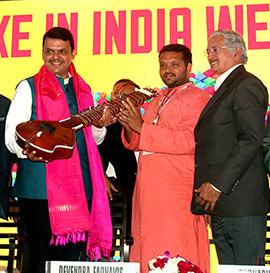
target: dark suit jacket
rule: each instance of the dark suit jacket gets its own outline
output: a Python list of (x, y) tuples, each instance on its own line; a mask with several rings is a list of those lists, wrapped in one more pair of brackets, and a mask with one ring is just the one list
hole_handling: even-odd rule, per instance
[(137, 163), (136, 158), (133, 151), (126, 149), (123, 144), (121, 138), (121, 133), (122, 127), (119, 123), (115, 123), (107, 127), (107, 133), (104, 140), (98, 147), (103, 165), (104, 170), (106, 170), (110, 162), (114, 168), (117, 179), (117, 181), (122, 187), (126, 188), (129, 194), (131, 199), (133, 191), (136, 177), (137, 167)]
[(267, 120), (267, 125), (265, 131), (263, 142), (264, 160), (265, 169), (270, 176), (270, 117), (268, 113)]
[(9, 99), (1, 95), (0, 96), (0, 218), (2, 218), (6, 219), (8, 215), (8, 204), (9, 192), (8, 183), (10, 178), (12, 161), (14, 160), (14, 156), (8, 151), (5, 145), (4, 135), (5, 127), (5, 120), (9, 107), (10, 103)]
[(262, 142), (265, 124), (264, 122), (266, 109), (268, 104), (268, 94), (266, 88), (259, 79), (245, 70), (244, 66), (241, 65), (234, 70), (218, 89), (208, 103), (202, 112), (195, 129), (195, 140), (196, 144), (195, 155), (195, 178), (194, 187), (197, 188), (204, 182), (209, 182), (222, 191), (221, 195), (212, 214), (223, 216), (242, 216), (266, 214), (269, 210), (269, 190), (267, 177), (263, 163)]

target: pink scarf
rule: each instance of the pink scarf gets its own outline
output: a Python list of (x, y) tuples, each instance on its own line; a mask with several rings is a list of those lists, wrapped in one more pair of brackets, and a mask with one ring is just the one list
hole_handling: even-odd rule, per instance
[[(109, 205), (106, 190), (105, 181), (100, 158), (92, 133), (91, 125), (83, 129), (87, 147), (93, 191), (91, 213), (89, 213), (82, 175), (78, 150), (76, 146), (71, 158), (64, 160), (56, 160), (46, 164), (46, 177), (50, 222), (53, 234), (52, 243), (62, 245), (71, 242), (85, 241), (86, 233), (88, 234), (87, 253), (91, 260), (98, 260), (103, 256), (109, 258), (112, 244), (112, 228)], [(51, 72), (43, 65), (38, 73), (34, 77), (34, 84), (36, 92), (36, 105), (37, 119), (42, 120), (60, 120), (70, 116), (69, 110), (65, 95), (63, 90), (55, 75)], [(73, 82), (78, 104), (79, 112), (93, 106), (93, 100), (90, 88), (76, 72), (73, 63), (69, 68), (69, 72), (72, 76)]]

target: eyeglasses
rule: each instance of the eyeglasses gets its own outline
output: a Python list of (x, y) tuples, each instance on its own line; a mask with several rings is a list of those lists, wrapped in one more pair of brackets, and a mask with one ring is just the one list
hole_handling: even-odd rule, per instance
[(228, 46), (223, 46), (219, 47), (217, 46), (213, 46), (215, 47), (207, 48), (205, 52), (207, 54), (205, 55), (214, 54), (219, 54), (221, 50), (221, 49), (228, 48)]

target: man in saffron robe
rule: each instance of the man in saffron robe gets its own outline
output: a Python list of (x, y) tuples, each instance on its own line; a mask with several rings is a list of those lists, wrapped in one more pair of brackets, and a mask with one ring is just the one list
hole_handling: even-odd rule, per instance
[[(109, 257), (112, 243), (112, 228), (104, 177), (101, 162), (95, 141), (100, 143), (103, 139), (106, 132), (105, 128), (86, 127), (76, 132), (76, 144), (71, 158), (64, 160), (56, 160), (48, 162), (36, 156), (36, 151), (32, 151), (27, 148), (23, 150), (18, 146), (15, 140), (15, 129), (17, 124), (29, 120), (61, 120), (69, 117), (93, 105), (93, 99), (90, 88), (79, 75), (76, 71), (72, 61), (75, 57), (73, 36), (68, 29), (56, 27), (47, 31), (43, 37), (42, 55), (44, 64), (36, 75), (20, 82), (18, 85), (7, 116), (5, 137), (7, 148), (18, 156), (18, 170), (13, 193), (20, 200), (23, 219), (25, 223), (29, 247), (29, 259), (30, 273), (45, 273), (45, 260), (82, 260), (86, 258), (86, 254), (93, 260), (99, 260), (102, 256)], [(100, 126), (110, 121), (110, 115), (107, 111), (96, 125)]]
[(132, 235), (134, 239), (134, 244), (131, 249), (130, 260), (141, 263), (141, 273), (148, 273), (148, 261), (168, 251), (174, 256), (179, 255), (184, 257), (201, 268), (203, 272), (209, 272), (209, 243), (206, 225), (202, 216), (193, 215), (190, 210), (193, 189), (194, 167), (194, 155), (195, 145), (193, 131), (202, 110), (210, 98), (207, 93), (196, 87), (189, 80), (189, 76), (192, 66), (192, 54), (186, 46), (178, 44), (172, 44), (164, 47), (159, 54), (160, 75), (164, 83), (168, 86), (160, 95), (150, 102), (143, 118), (138, 110), (133, 105), (131, 101), (123, 102), (125, 107), (119, 115), (118, 119), (123, 126), (122, 137), (125, 146), (130, 149), (139, 151), (138, 172), (133, 198), (132, 229)]

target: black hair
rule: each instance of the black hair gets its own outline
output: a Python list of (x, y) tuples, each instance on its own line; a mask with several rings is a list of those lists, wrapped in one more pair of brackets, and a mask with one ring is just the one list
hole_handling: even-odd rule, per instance
[(167, 45), (166, 45), (161, 49), (159, 53), (159, 57), (160, 57), (162, 53), (170, 51), (173, 52), (177, 52), (182, 53), (183, 59), (187, 67), (188, 63), (192, 64), (192, 54), (189, 48), (184, 45), (180, 44), (169, 44)]
[(129, 83), (133, 85), (137, 88), (140, 89), (140, 86), (135, 83), (131, 80), (129, 79), (124, 79), (126, 78), (122, 79), (121, 79), (117, 81), (114, 85), (115, 86), (120, 83)]
[(45, 33), (43, 37), (42, 48), (44, 48), (46, 38), (57, 39), (59, 39), (65, 41), (69, 41), (70, 43), (71, 51), (75, 50), (74, 49), (74, 41), (72, 33), (67, 29), (62, 27), (53, 27)]

